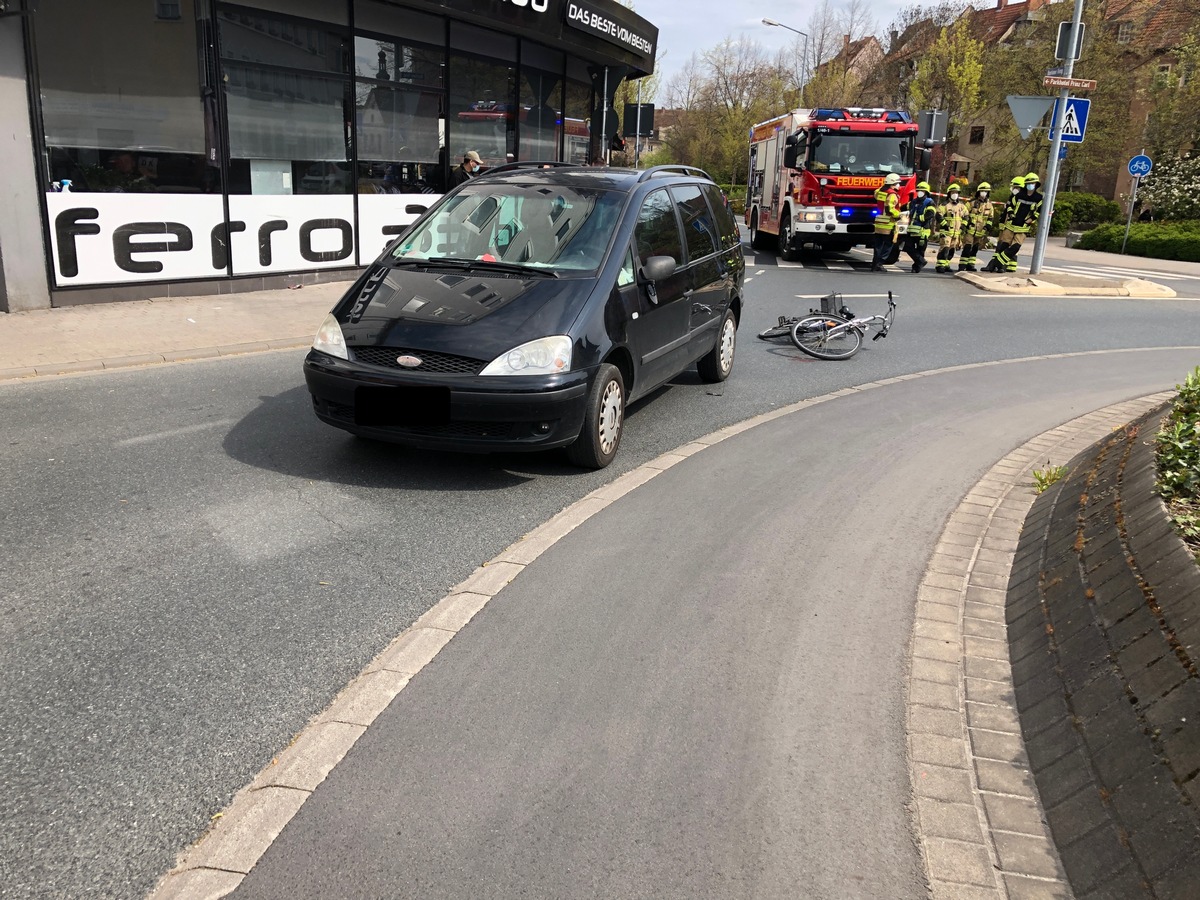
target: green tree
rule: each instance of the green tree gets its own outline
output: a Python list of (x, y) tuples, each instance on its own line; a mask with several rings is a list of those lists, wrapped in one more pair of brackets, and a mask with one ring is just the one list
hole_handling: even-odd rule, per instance
[(1176, 50), (1175, 64), (1170, 71), (1158, 73), (1148, 88), (1147, 97), (1153, 105), (1153, 110), (1148, 119), (1145, 134), (1147, 148), (1153, 158), (1169, 158), (1181, 151), (1195, 146), (1200, 139), (1200, 118), (1195, 114), (1200, 105), (1200, 25), (1185, 34)]
[(968, 19), (961, 18), (951, 26), (942, 28), (933, 46), (921, 57), (915, 77), (908, 88), (913, 110), (935, 109), (946, 111), (948, 118), (948, 135), (952, 137), (957, 127), (961, 127), (979, 106), (981, 80), (983, 72), (983, 45), (972, 36)]

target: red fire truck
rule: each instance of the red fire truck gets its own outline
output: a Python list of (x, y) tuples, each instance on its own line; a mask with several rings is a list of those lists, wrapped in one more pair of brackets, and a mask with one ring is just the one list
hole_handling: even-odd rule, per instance
[(900, 175), (900, 200), (907, 204), (917, 181), (917, 172), (929, 169), (929, 148), (916, 146), (918, 128), (907, 112), (877, 108), (797, 109), (754, 126), (750, 129), (749, 178), (746, 219), (755, 249), (774, 249), (784, 260), (793, 259), (806, 244), (829, 251), (844, 251), (857, 244), (871, 244), (878, 207), (874, 195), (888, 173)]

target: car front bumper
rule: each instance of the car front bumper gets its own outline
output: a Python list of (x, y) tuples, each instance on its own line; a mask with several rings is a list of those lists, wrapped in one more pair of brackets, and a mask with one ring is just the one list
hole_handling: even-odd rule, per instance
[[(590, 372), (572, 372), (552, 380), (541, 376), (460, 376), (432, 378), (370, 369), (313, 350), (304, 361), (304, 372), (316, 416), (327, 424), (367, 437), (421, 448), (476, 452), (542, 450), (569, 445), (578, 437), (583, 424)], [(398, 401), (392, 409), (368, 392), (381, 392), (384, 398), (394, 394)], [(405, 407), (407, 398), (421, 398), (411, 417)], [(367, 397), (371, 397), (371, 415), (367, 415)]]

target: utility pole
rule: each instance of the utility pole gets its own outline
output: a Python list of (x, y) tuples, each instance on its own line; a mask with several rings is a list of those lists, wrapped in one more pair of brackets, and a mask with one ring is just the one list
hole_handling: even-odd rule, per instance
[(639, 168), (641, 128), (640, 124), (641, 120), (641, 110), (642, 82), (640, 78), (638, 81), (637, 104), (637, 111), (635, 129), (635, 169)]
[[(1051, 151), (1048, 163), (1042, 211), (1038, 224), (1029, 275), (1040, 274), (1046, 243), (1048, 239), (1059, 175), (1060, 163), (1059, 157), (1062, 144), (1062, 130), (1069, 97), (1069, 88), (1063, 87), (1060, 91), (1053, 118), (1051, 134)], [(1065, 64), (1065, 78), (1073, 77), (1075, 50), (1078, 46), (1084, 0), (1075, 0), (1073, 17)]]

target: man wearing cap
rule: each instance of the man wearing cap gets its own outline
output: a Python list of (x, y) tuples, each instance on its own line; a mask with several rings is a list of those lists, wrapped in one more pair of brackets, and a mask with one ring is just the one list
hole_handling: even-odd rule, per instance
[(454, 188), (470, 179), (481, 167), (482, 161), (477, 151), (471, 150), (464, 155), (462, 163), (451, 170), (448, 181), (449, 190)]

